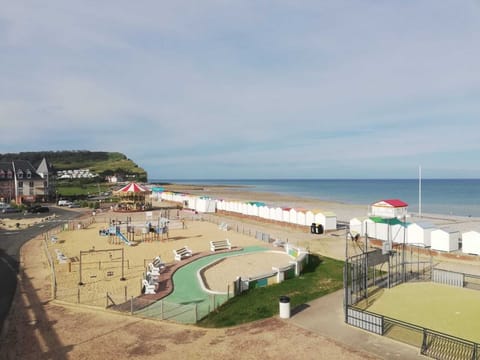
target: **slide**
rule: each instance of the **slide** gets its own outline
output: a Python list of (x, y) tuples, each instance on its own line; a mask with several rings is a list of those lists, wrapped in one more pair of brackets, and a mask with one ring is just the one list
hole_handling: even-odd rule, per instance
[(132, 244), (125, 236), (121, 231), (117, 230), (116, 235), (117, 236), (128, 245), (131, 246)]

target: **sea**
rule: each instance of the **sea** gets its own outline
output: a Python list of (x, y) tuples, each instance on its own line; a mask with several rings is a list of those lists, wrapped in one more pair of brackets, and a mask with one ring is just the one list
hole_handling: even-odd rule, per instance
[(421, 210), (422, 214), (442, 214), (446, 215), (480, 217), (480, 179), (421, 179), (361, 179), (258, 179), (236, 180), (201, 179), (191, 180), (171, 179), (169, 180), (151, 180), (150, 183), (178, 183), (176, 184), (247, 186), (251, 191), (268, 192), (349, 204), (368, 205), (383, 199), (400, 199), (408, 204), (409, 213), (417, 213)]

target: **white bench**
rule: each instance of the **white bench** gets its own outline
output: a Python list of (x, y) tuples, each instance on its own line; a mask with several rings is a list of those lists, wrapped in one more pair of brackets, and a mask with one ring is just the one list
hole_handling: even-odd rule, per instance
[(69, 259), (60, 251), (62, 250), (56, 249), (54, 250), (57, 256), (57, 259), (60, 264), (67, 263)]
[(185, 246), (181, 248), (176, 250), (173, 250), (174, 256), (176, 261), (180, 261), (188, 257), (191, 257), (193, 253), (192, 252), (187, 246)]
[(219, 224), (219, 229), (224, 231), (228, 231), (229, 229), (229, 225), (226, 223), (221, 222), (223, 223)]
[(142, 282), (144, 289), (144, 293), (147, 294), (155, 294), (155, 290), (156, 286), (154, 285), (149, 284), (149, 283), (145, 278)]
[(165, 269), (165, 263), (161, 260), (160, 256), (158, 256), (154, 258), (152, 263), (154, 267), (158, 269), (159, 271), (159, 272)]
[(210, 241), (210, 249), (213, 253), (214, 252), (217, 250), (227, 250), (225, 249), (231, 250), (231, 246), (232, 247), (230, 242), (229, 239), (224, 239), (226, 240), (214, 241)]

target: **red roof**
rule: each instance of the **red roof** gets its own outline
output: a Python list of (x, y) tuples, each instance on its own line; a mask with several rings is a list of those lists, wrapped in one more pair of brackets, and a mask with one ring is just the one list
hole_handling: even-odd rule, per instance
[(148, 191), (149, 190), (136, 183), (132, 183), (134, 182), (128, 184), (122, 188), (118, 190), (117, 191), (117, 192), (126, 193), (136, 193)]
[(396, 208), (399, 207), (407, 207), (408, 205), (408, 204), (398, 199), (385, 199), (387, 200), (382, 200), (373, 204), (374, 205), (379, 205), (382, 203), (384, 203), (391, 206)]

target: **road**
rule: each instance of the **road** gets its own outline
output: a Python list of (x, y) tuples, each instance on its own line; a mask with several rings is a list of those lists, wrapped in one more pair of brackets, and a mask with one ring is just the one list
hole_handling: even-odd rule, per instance
[(56, 215), (55, 219), (49, 220), (32, 226), (26, 229), (13, 231), (0, 229), (0, 336), (2, 333), (16, 289), (17, 283), (17, 275), (19, 271), (19, 259), (20, 249), (24, 243), (33, 238), (46, 231), (54, 228), (67, 221), (80, 216), (82, 212), (55, 207), (51, 207), (50, 213), (38, 214), (25, 214), (18, 213), (0, 214), (0, 219), (4, 218), (15, 219), (24, 219), (30, 217), (44, 217), (51, 216), (54, 211)]

